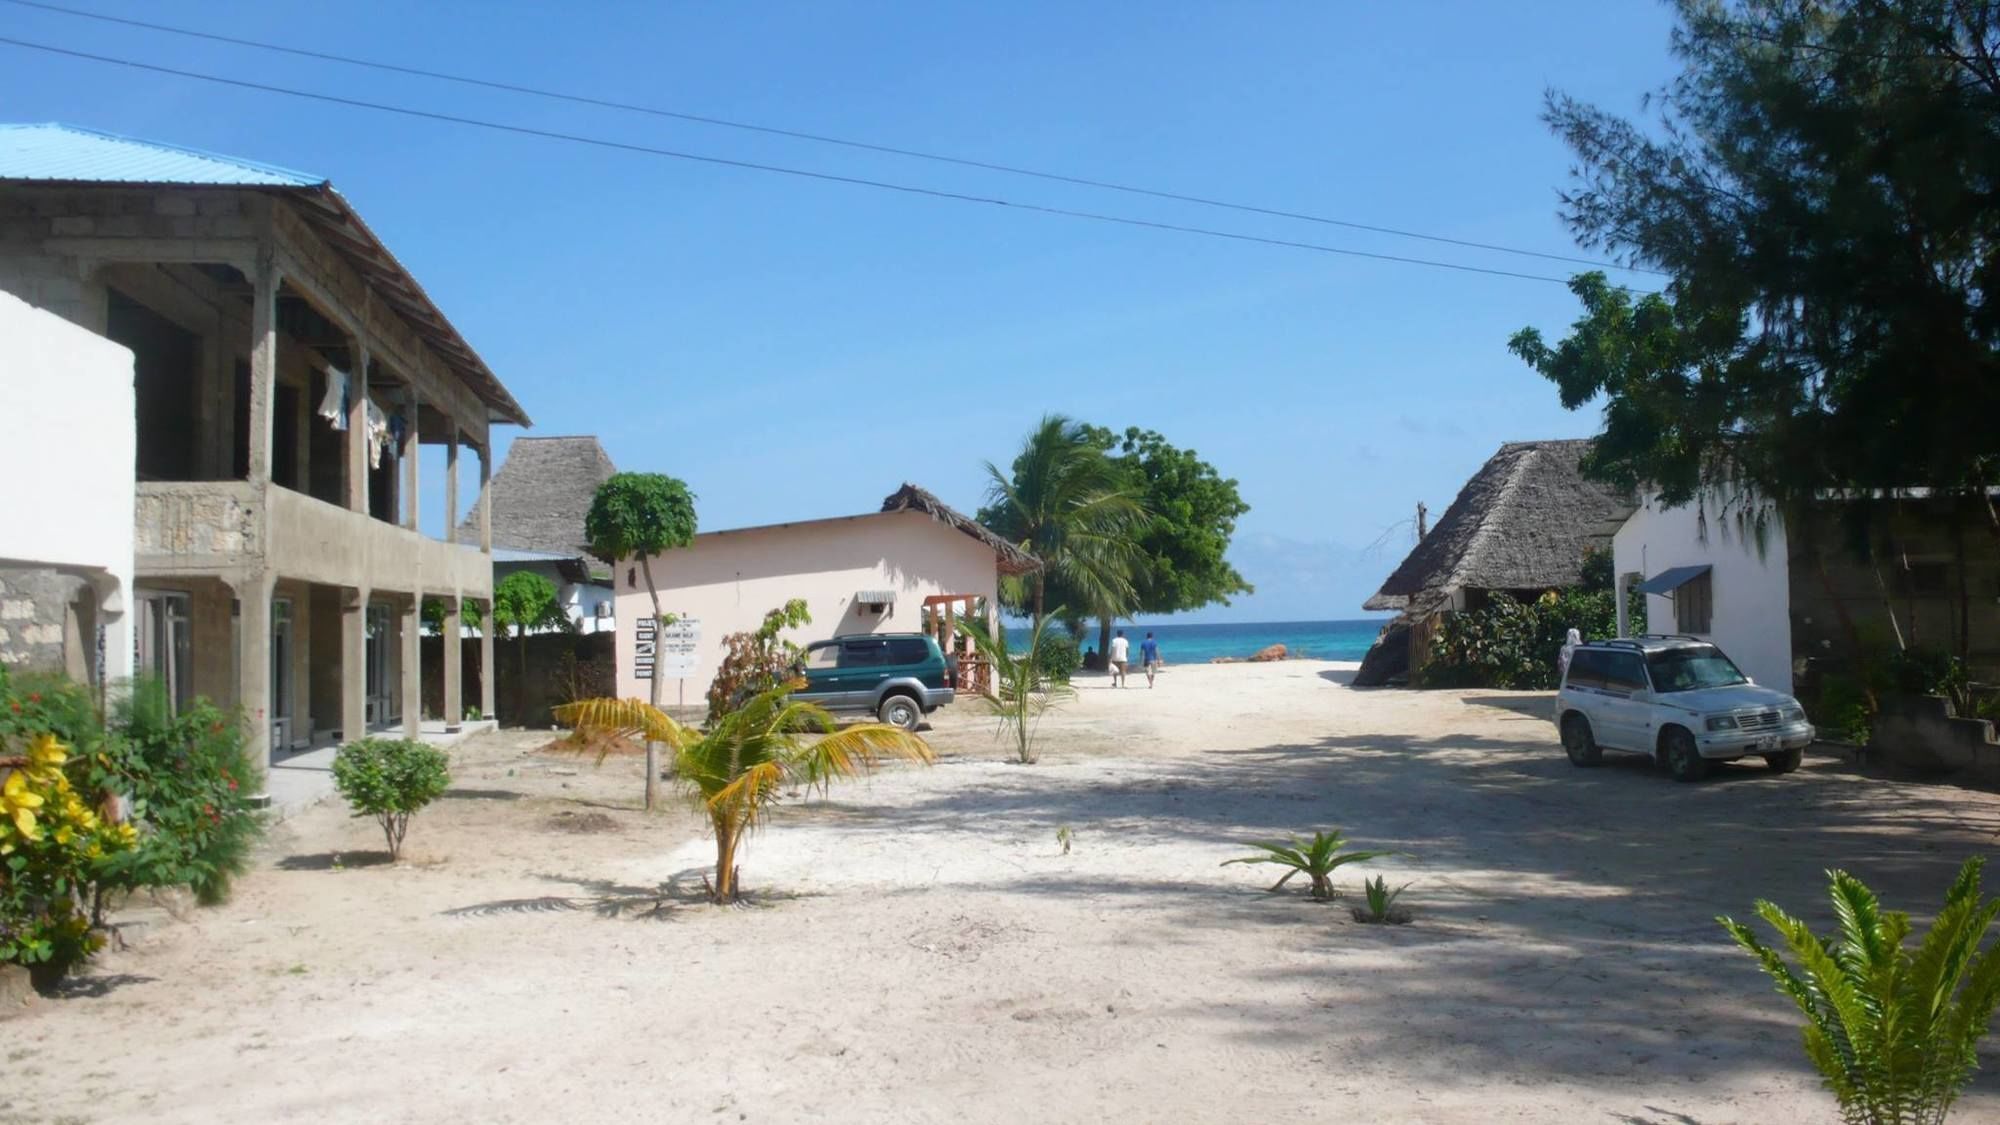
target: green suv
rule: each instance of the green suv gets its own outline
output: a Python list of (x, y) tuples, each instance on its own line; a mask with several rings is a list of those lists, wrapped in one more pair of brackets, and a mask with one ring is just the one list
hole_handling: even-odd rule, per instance
[(881, 722), (916, 731), (924, 716), (954, 699), (956, 668), (930, 636), (915, 633), (846, 635), (808, 645), (802, 671), (807, 683), (794, 697), (836, 711), (859, 711), (874, 714)]

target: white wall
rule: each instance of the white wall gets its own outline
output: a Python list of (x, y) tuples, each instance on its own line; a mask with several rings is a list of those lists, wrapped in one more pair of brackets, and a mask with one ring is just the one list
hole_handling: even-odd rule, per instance
[(133, 355), (128, 349), (0, 291), (0, 565), (47, 566), (90, 579), (98, 594), (100, 622), (105, 626), (105, 677), (115, 681), (131, 676), (130, 606), (132, 591), (136, 447)]
[[(978, 595), (997, 602), (996, 557), (990, 547), (921, 513), (902, 512), (700, 535), (692, 546), (653, 559), (652, 569), (664, 612), (700, 621), (700, 641), (693, 678), (663, 681), (661, 699), (668, 704), (701, 702), (719, 666), (724, 636), (757, 628), (766, 612), (794, 598), (806, 599), (813, 624), (787, 633), (798, 644), (848, 633), (918, 631), (924, 597), (939, 594)], [(643, 578), (629, 559), (614, 567), (618, 629), (618, 692), (621, 698), (648, 698), (649, 683), (635, 675), (635, 622), (653, 613)], [(897, 597), (889, 611), (878, 616), (852, 603), (855, 592), (893, 589)]]
[[(559, 590), (559, 599), (580, 633), (612, 632), (616, 630), (616, 595), (613, 590), (594, 583), (561, 583)], [(608, 612), (611, 616), (598, 616), (599, 605), (612, 607)]]
[[(1753, 538), (1740, 532), (1733, 517), (1721, 513), (1713, 499), (1703, 507), (1692, 502), (1678, 509), (1664, 510), (1651, 495), (1613, 537), (1616, 574), (1637, 574), (1647, 580), (1674, 566), (1710, 564), (1713, 600), (1710, 638), (1759, 684), (1788, 692), (1792, 691), (1792, 656), (1787, 542), (1774, 515), (1762, 552)], [(1677, 632), (1675, 606), (1670, 597), (1648, 596), (1648, 630), (1658, 633)]]

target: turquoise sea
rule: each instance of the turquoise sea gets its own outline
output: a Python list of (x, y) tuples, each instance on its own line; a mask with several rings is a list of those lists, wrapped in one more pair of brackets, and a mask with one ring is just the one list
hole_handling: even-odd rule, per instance
[[(1162, 658), (1169, 664), (1206, 663), (1216, 657), (1245, 658), (1272, 644), (1285, 644), (1290, 656), (1324, 660), (1361, 661), (1386, 620), (1311, 621), (1228, 624), (1192, 624), (1120, 625), (1132, 645), (1135, 661), (1139, 641), (1151, 630), (1160, 646)], [(1027, 628), (1015, 625), (1008, 630), (1011, 645), (1026, 644)], [(1084, 647), (1095, 647), (1098, 638), (1094, 624), (1085, 635)]]

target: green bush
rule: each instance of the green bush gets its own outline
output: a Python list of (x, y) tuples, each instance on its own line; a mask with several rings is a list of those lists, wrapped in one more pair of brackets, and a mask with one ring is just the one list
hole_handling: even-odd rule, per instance
[(1036, 665), (1042, 676), (1053, 683), (1066, 684), (1070, 682), (1075, 672), (1081, 665), (1082, 660), (1077, 639), (1063, 631), (1049, 630), (1044, 633), (1035, 655)]
[[(1445, 614), (1434, 637), (1428, 660), (1419, 673), (1419, 686), (1437, 688), (1481, 687), (1524, 690), (1549, 689), (1557, 687), (1558, 657), (1568, 629), (1575, 628), (1588, 640), (1616, 635), (1615, 600), (1610, 591), (1571, 590), (1549, 592), (1528, 604), (1504, 594), (1493, 594), (1486, 606), (1477, 610)], [(1635, 595), (1630, 618), (1634, 632), (1644, 631), (1643, 596)]]
[(374, 817), (383, 828), (391, 860), (398, 858), (410, 817), (442, 794), (450, 783), (447, 754), (415, 740), (366, 739), (346, 744), (337, 751), (333, 767), (336, 788), (358, 817)]

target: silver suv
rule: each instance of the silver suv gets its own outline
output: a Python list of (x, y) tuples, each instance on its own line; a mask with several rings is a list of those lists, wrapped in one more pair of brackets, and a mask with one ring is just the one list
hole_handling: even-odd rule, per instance
[(1647, 635), (1639, 638), (1590, 642), (1575, 649), (1557, 695), (1554, 718), (1570, 761), (1580, 767), (1599, 764), (1604, 749), (1651, 755), (1678, 781), (1691, 782), (1708, 776), (1716, 762), (1758, 755), (1779, 774), (1797, 769), (1816, 732), (1796, 698), (1753, 683), (1712, 643), (1690, 637)]

